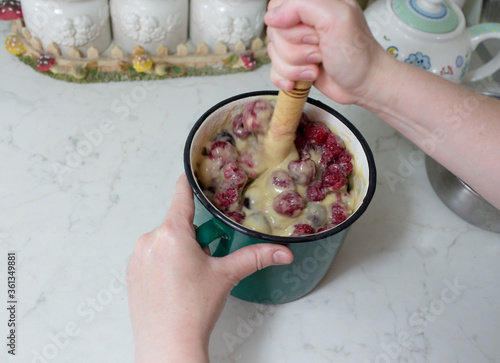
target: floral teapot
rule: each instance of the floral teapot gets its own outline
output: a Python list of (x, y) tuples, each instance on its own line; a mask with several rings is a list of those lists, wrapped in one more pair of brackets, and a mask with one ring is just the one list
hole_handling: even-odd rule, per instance
[(466, 28), (464, 15), (459, 7), (453, 1), (447, 0), (375, 0), (364, 12), (368, 24), (375, 38), (383, 48), (397, 59), (420, 67), (456, 83), (476, 81), (492, 74), (500, 68), (500, 54), (482, 66), (473, 70), (468, 70), (473, 52), (479, 44), (487, 39), (494, 38), (500, 39), (500, 24), (494, 23), (485, 23)]

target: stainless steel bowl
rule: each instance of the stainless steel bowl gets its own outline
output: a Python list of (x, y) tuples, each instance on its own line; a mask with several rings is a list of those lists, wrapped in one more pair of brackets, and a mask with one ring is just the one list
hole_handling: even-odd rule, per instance
[(426, 171), (431, 184), (434, 190), (443, 203), (461, 218), (470, 223), (480, 228), (490, 231), (500, 233), (500, 211), (484, 199), (465, 183), (440, 164), (430, 157), (426, 155)]

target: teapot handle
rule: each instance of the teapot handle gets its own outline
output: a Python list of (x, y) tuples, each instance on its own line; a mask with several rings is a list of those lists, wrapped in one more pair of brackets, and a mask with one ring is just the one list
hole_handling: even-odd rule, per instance
[[(472, 50), (475, 50), (480, 43), (488, 39), (500, 39), (500, 23), (483, 23), (470, 27), (469, 29), (471, 40)], [(463, 81), (468, 82), (472, 82), (477, 81), (490, 75), (500, 69), (500, 51), (489, 61), (485, 64), (473, 70), (468, 71)]]

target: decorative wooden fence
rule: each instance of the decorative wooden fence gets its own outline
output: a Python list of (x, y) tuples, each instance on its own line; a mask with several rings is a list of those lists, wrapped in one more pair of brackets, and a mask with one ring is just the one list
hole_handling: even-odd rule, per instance
[[(161, 77), (167, 75), (167, 70), (175, 68), (180, 69), (195, 68), (199, 69), (208, 67), (225, 68), (233, 72), (239, 68), (246, 70), (253, 68), (243, 62), (242, 55), (259, 60), (265, 59), (263, 63), (268, 62), (266, 44), (268, 39), (255, 38), (248, 49), (243, 41), (239, 41), (230, 49), (226, 44), (219, 42), (216, 46), (215, 50), (211, 53), (207, 44), (203, 42), (197, 45), (195, 50), (190, 52), (187, 44), (179, 44), (174, 54), (169, 54), (169, 49), (161, 45), (157, 47), (156, 54), (149, 55), (153, 63), (152, 67), (143, 72), (147, 74), (155, 74)], [(29, 56), (35, 59), (46, 53), (55, 59), (54, 65), (50, 68), (50, 72), (57, 74), (66, 74), (75, 76), (82, 73), (77, 70), (91, 69), (101, 72), (123, 72), (131, 69), (134, 55), (127, 55), (117, 44), (109, 51), (109, 55), (100, 54), (99, 50), (91, 46), (84, 55), (76, 46), (71, 48), (63, 55), (58, 45), (53, 42), (44, 49), (40, 40), (29, 32), (21, 19), (12, 20), (12, 33), (21, 37), (26, 50), (23, 56)], [(143, 53), (142, 47), (136, 47), (135, 53)]]

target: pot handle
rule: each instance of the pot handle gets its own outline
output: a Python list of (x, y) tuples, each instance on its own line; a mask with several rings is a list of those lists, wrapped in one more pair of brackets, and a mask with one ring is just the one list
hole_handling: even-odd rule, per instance
[(216, 219), (212, 218), (201, 225), (195, 228), (195, 238), (202, 248), (204, 248), (213, 242), (219, 239), (219, 244), (216, 249), (211, 256), (217, 257), (221, 257), (229, 254), (230, 249), (234, 236), (234, 230), (223, 224), (219, 223)]
[[(500, 39), (500, 23), (482, 23), (469, 28), (470, 37), (471, 37), (472, 50), (475, 50), (480, 43), (488, 39)], [(472, 82), (477, 81), (490, 75), (500, 69), (500, 51), (489, 61), (485, 64), (473, 70), (469, 70), (466, 74), (463, 81), (468, 82)]]

